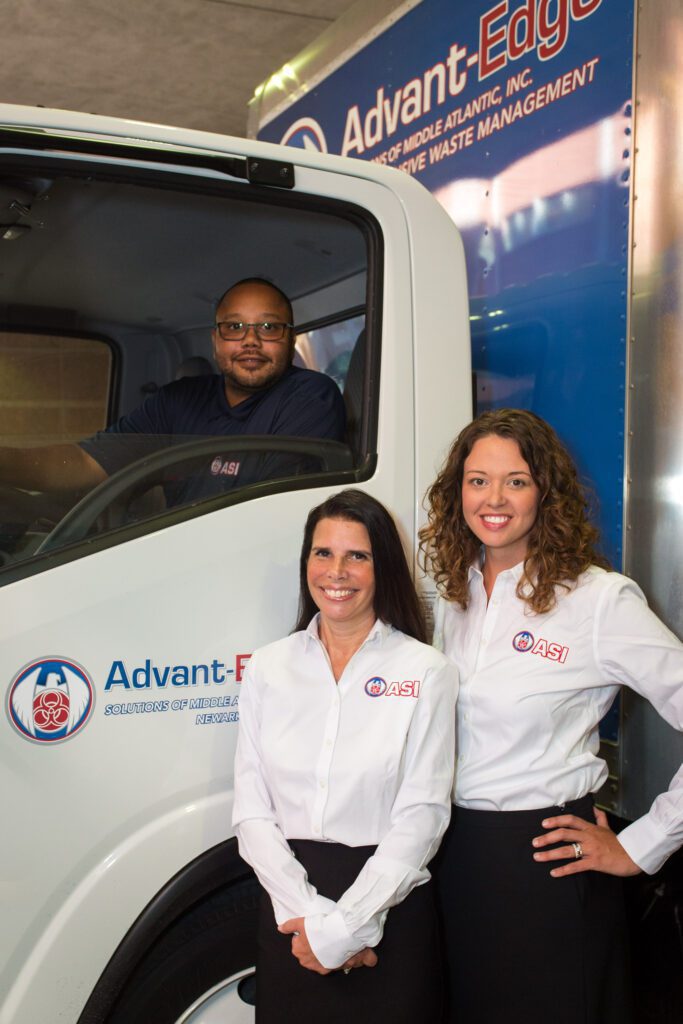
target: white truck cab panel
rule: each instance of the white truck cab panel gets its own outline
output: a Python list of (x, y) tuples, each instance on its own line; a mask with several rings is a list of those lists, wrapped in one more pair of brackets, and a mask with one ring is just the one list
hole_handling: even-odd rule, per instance
[[(0, 380), (13, 358), (21, 394), (40, 391), (40, 404), (69, 405), (85, 343), (105, 342), (112, 357), (102, 414), (108, 423), (172, 378), (178, 359), (208, 354), (213, 304), (230, 281), (255, 274), (272, 278), (293, 298), (301, 360), (315, 367), (325, 330), (342, 338), (346, 323), (364, 324), (366, 340), (358, 437), (328, 462), (281, 479), (256, 482), (181, 508), (156, 505), (132, 512), (117, 492), (98, 514), (80, 517), (75, 533), (53, 533), (76, 500), (57, 506), (35, 491), (3, 485), (1, 519), (15, 524), (0, 540), (0, 632), (6, 711), (0, 722), (3, 786), (3, 905), (0, 917), (0, 1022), (4, 1023), (134, 1021), (138, 1012), (160, 1024), (178, 1021), (204, 990), (231, 977), (239, 980), (252, 957), (248, 912), (234, 914), (231, 948), (214, 951), (220, 966), (200, 972), (199, 991), (191, 987), (192, 963), (175, 972), (178, 991), (164, 1007), (156, 1003), (154, 948), (203, 908), (242, 892), (247, 874), (231, 843), (232, 766), (243, 664), (255, 647), (287, 633), (295, 622), (300, 539), (308, 509), (345, 485), (364, 487), (394, 511), (412, 556), (423, 495), (447, 446), (471, 414), (468, 322), (464, 264), (458, 233), (434, 199), (405, 175), (369, 164), (201, 133), (56, 111), (0, 106), (0, 199), (17, 235), (0, 243), (6, 262), (0, 282), (0, 339), (14, 346), (0, 358)], [(69, 721), (58, 735), (36, 727), (35, 706), (27, 710), (40, 678), (48, 691), (50, 672), (68, 689)], [(0, 445), (77, 441), (77, 427), (12, 435), (8, 389), (0, 403)], [(287, 168), (293, 187), (243, 180), (231, 170), (263, 161)], [(226, 877), (197, 888), (203, 859), (220, 849)], [(52, 339), (22, 364), (24, 335), (41, 338)], [(225, 1020), (250, 1020), (232, 988)], [(82, 346), (60, 353), (59, 373), (53, 352), (67, 334)], [(56, 716), (60, 698), (52, 696), (43, 713)]]

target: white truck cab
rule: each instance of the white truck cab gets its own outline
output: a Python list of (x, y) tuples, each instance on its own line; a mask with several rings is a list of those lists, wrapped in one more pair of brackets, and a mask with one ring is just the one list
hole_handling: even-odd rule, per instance
[[(232, 775), (242, 669), (253, 649), (290, 631), (295, 621), (298, 553), (307, 510), (344, 486), (364, 487), (394, 511), (412, 556), (423, 496), (450, 441), (472, 414), (466, 274), (458, 231), (436, 201), (408, 175), (368, 163), (198, 132), (42, 109), (0, 107), (0, 446), (26, 449), (75, 442), (109, 425), (192, 365), (210, 358), (215, 302), (231, 282), (254, 275), (272, 280), (293, 299), (298, 363), (332, 376), (346, 397), (348, 420), (345, 443), (263, 437), (176, 439), (140, 454), (86, 495), (20, 487), (4, 476), (0, 489), (0, 650), (6, 711), (0, 720), (3, 840), (0, 1024), (202, 1024), (253, 1020), (249, 982), (254, 956), (254, 882), (238, 855), (231, 827)], [(164, 486), (198, 466), (246, 456), (286, 455), (287, 470), (184, 504), (169, 504)]]

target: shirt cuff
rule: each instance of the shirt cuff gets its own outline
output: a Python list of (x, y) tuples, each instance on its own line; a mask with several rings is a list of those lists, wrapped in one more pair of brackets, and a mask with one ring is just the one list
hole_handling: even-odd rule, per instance
[(295, 917), (301, 917), (308, 918), (309, 915), (318, 916), (331, 915), (337, 908), (337, 904), (333, 901), (319, 894), (315, 894), (317, 895), (312, 899), (297, 913), (292, 912), (290, 908), (275, 898), (271, 897), (275, 919), (278, 926)]
[(665, 832), (647, 813), (618, 833), (618, 840), (631, 858), (646, 874), (653, 874), (658, 871), (668, 858), (679, 846), (678, 840)]
[(321, 964), (328, 969), (335, 969), (341, 967), (346, 961), (363, 947), (348, 929), (340, 910), (336, 909), (333, 913), (313, 915), (305, 917), (306, 936), (313, 952)]

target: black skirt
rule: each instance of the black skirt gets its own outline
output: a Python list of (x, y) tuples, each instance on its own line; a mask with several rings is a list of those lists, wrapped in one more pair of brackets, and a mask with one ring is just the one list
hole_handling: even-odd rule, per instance
[(538, 863), (533, 860), (532, 838), (545, 833), (540, 821), (549, 816), (572, 813), (594, 822), (591, 797), (558, 807), (528, 811), (494, 812), (455, 808), (449, 829), (433, 866), (443, 935), (448, 983), (448, 1021), (454, 1024), (529, 1024), (533, 1021), (551, 1021), (555, 1024), (630, 1024), (631, 1003), (628, 979), (628, 942), (621, 879), (590, 870), (562, 878), (552, 878), (548, 871), (567, 862)]
[[(376, 948), (379, 963), (373, 968), (363, 967), (321, 975), (301, 967), (291, 952), (291, 937), (278, 933), (270, 899), (262, 890), (257, 957), (256, 1024), (280, 1024), (288, 1020), (301, 1024), (426, 1024), (440, 1024), (442, 1009), (442, 979), (437, 918), (431, 882), (414, 889), (403, 902), (389, 911), (382, 940)], [(354, 847), (303, 840), (290, 840), (290, 846), (306, 869), (310, 881), (322, 895), (337, 901), (355, 879), (376, 847)]]

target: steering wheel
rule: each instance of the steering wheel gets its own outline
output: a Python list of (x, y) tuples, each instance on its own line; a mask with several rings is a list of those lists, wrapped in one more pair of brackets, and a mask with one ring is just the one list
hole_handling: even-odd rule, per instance
[(217, 436), (189, 441), (160, 450), (136, 460), (110, 476), (79, 501), (57, 524), (42, 542), (35, 553), (42, 554), (84, 539), (98, 518), (146, 480), (181, 462), (218, 453), (225, 454), (284, 453), (319, 458), (323, 473), (353, 470), (353, 459), (349, 447), (339, 442), (324, 439), (278, 436), (257, 436), (225, 437)]

